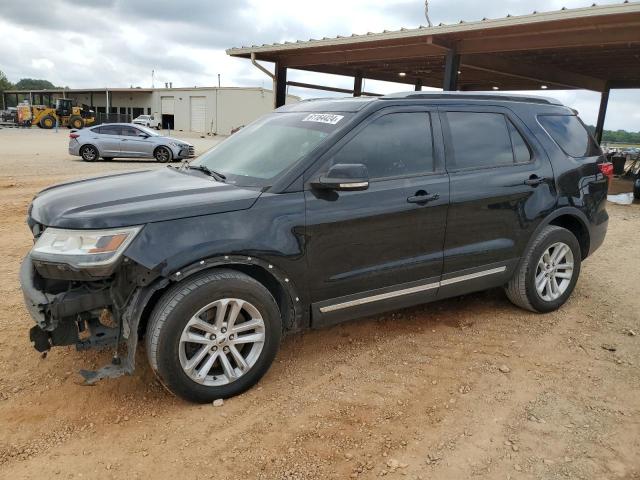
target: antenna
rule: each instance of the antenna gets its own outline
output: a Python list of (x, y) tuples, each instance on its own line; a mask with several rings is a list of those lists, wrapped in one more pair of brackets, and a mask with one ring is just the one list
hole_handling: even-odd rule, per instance
[(425, 6), (424, 11), (427, 22), (429, 27), (431, 27), (433, 26), (431, 21), (429, 17), (429, 9), (428, 0), (425, 0)]

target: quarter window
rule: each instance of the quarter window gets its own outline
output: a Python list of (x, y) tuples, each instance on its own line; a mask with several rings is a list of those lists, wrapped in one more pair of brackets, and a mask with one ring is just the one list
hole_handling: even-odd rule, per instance
[(577, 116), (573, 115), (546, 115), (538, 117), (540, 123), (547, 132), (567, 155), (574, 157), (583, 157), (600, 155), (599, 148)]
[(429, 173), (434, 171), (433, 143), (430, 114), (424, 113), (391, 113), (378, 118), (370, 123), (346, 144), (332, 159), (331, 165), (340, 164), (364, 164), (367, 168), (370, 179), (375, 179)]

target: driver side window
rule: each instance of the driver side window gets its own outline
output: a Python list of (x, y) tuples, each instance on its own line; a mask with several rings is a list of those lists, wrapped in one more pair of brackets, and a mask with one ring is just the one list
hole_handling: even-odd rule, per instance
[(366, 165), (370, 180), (429, 173), (434, 172), (433, 144), (430, 115), (424, 111), (414, 113), (391, 113), (380, 117), (371, 122), (336, 153), (327, 167), (337, 164), (361, 164)]

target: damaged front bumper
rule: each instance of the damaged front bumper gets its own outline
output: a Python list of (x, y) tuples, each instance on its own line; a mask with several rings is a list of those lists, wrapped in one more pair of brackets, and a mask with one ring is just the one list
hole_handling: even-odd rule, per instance
[[(154, 292), (165, 285), (167, 281), (151, 282), (153, 274), (133, 266), (126, 267), (107, 278), (84, 280), (80, 272), (70, 272), (61, 267), (51, 278), (44, 277), (40, 272), (56, 272), (55, 264), (36, 264), (28, 254), (21, 265), (20, 279), (26, 307), (36, 324), (30, 329), (29, 336), (37, 351), (44, 352), (55, 346), (75, 345), (78, 350), (113, 347), (115, 353), (112, 363), (96, 371), (81, 370), (86, 383), (92, 384), (103, 378), (132, 374), (135, 366), (134, 358), (138, 339), (138, 326), (144, 307)], [(127, 356), (121, 360), (118, 354), (118, 348), (125, 340), (127, 344)]]

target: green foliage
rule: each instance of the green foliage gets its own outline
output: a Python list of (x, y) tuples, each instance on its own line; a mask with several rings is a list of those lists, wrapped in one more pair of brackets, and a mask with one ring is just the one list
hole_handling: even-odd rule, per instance
[[(603, 142), (619, 143), (628, 144), (640, 144), (640, 132), (631, 132), (624, 130), (618, 130), (614, 131), (610, 130), (604, 130), (603, 135)], [(595, 126), (590, 125), (587, 127), (591, 133), (595, 133)]]
[(6, 90), (13, 88), (13, 84), (8, 80), (5, 74), (1, 71), (0, 72), (0, 93)]
[(57, 88), (51, 82), (47, 80), (39, 79), (23, 78), (18, 81), (15, 85), (14, 89), (25, 90), (32, 90), (53, 89)]

